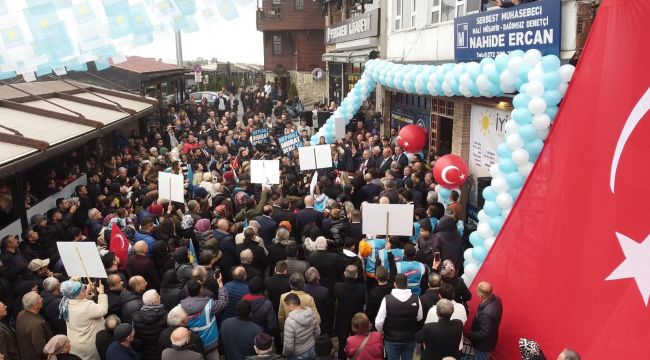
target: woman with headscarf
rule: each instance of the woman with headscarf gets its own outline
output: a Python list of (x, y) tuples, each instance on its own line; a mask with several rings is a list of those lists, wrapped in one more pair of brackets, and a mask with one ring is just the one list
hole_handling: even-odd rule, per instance
[(201, 218), (203, 219), (198, 220), (194, 226), (194, 231), (196, 239), (201, 249), (203, 249), (207, 240), (212, 237), (211, 223), (209, 219), (205, 218)]
[(471, 299), (472, 295), (462, 278), (458, 276), (454, 265), (451, 260), (445, 260), (442, 264), (440, 272), (441, 277), (443, 282), (454, 286), (454, 300), (458, 303), (462, 303), (468, 310), (467, 303)]
[(47, 356), (47, 360), (81, 360), (81, 358), (76, 355), (70, 353), (71, 349), (71, 341), (67, 336), (63, 335), (54, 335), (48, 342), (44, 347), (43, 351)]
[(62, 283), (60, 288), (62, 299), (59, 307), (60, 317), (66, 321), (67, 327), (67, 334), (71, 342), (71, 353), (85, 360), (101, 360), (94, 342), (96, 334), (104, 328), (104, 321), (103, 316), (107, 314), (108, 308), (108, 299), (102, 283), (96, 288), (98, 295), (98, 303), (88, 299), (88, 295), (92, 293), (92, 288), (87, 289), (80, 281), (69, 280)]

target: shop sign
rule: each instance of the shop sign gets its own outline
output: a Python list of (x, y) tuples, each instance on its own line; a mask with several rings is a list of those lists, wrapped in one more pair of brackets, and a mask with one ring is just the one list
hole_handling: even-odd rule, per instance
[(362, 14), (335, 24), (326, 28), (325, 33), (325, 44), (331, 44), (371, 37), (379, 35), (379, 8)]
[(509, 53), (515, 50), (539, 49), (543, 55), (560, 55), (561, 29), (561, 1), (555, 0), (539, 0), (531, 3), (498, 10), (483, 12), (454, 19), (454, 27), (455, 61), (470, 61), (489, 57), (493, 58), (502, 53)]

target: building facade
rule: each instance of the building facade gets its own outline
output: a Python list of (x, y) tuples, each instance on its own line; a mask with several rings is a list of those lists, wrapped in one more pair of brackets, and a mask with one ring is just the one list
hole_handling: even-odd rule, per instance
[[(382, 53), (382, 58), (395, 63), (408, 64), (436, 64), (478, 61), (483, 57), (494, 57), (499, 53), (520, 49), (539, 48), (544, 55), (557, 54), (564, 62), (575, 61), (582, 49), (597, 7), (597, 1), (587, 0), (540, 0), (527, 4), (502, 9), (494, 7), (492, 1), (480, 0), (382, 0), (382, 11), (387, 14), (386, 51)], [(426, 128), (429, 135), (427, 150), (431, 159), (450, 153), (463, 157), (470, 167), (470, 180), (463, 192), (463, 200), (470, 202), (468, 209), (476, 211), (482, 206), (481, 192), (483, 187), (489, 184), (489, 164), (496, 159), (496, 147), (504, 136), (503, 124), (508, 120), (512, 107), (512, 95), (496, 98), (435, 97), (403, 93), (393, 89), (383, 88), (383, 100), (381, 110), (384, 115), (384, 129), (387, 134), (390, 128), (398, 129), (409, 124), (417, 124)], [(522, 15), (540, 14), (537, 18), (527, 17), (517, 18)], [(495, 51), (479, 51), (497, 45)]]
[(325, 65), (320, 58), (325, 49), (323, 42), (325, 23), (322, 14), (322, 2), (310, 0), (260, 0), (258, 4), (257, 17), (257, 29), (263, 32), (264, 54), (264, 67), (265, 81), (274, 83), (278, 91), (277, 98), (282, 100), (298, 95), (306, 105), (322, 100), (326, 95), (326, 82), (324, 73)]

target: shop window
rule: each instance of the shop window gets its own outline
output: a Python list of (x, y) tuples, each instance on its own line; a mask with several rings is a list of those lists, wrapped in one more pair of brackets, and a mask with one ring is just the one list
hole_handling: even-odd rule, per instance
[(401, 30), (402, 28), (402, 16), (403, 4), (403, 0), (394, 0), (394, 14), (395, 12), (394, 21), (394, 30)]
[(304, 0), (295, 0), (295, 9), (298, 10), (304, 10)]
[(276, 55), (282, 55), (282, 36), (280, 35), (273, 35), (273, 54)]
[(415, 27), (416, 25), (416, 16), (417, 12), (416, 11), (417, 7), (416, 5), (418, 0), (409, 0), (410, 2), (410, 27)]
[(272, 4), (275, 5), (280, 5), (282, 4), (282, 0), (272, 0)]
[(429, 0), (430, 4), (430, 11), (429, 24), (435, 24), (439, 22), (440, 22), (440, 1), (442, 0)]
[(454, 18), (464, 16), (466, 12), (466, 0), (428, 0), (429, 14), (428, 24), (436, 24), (442, 22), (453, 21)]
[(454, 102), (445, 100), (438, 98), (433, 98), (431, 104), (431, 112), (439, 115), (446, 116), (453, 116), (454, 112)]

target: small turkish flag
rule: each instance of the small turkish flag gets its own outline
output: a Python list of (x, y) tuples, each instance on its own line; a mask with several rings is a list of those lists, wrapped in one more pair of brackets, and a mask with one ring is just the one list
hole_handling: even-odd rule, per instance
[(650, 295), (650, 141), (650, 68), (648, 64), (650, 31), (647, 21), (650, 16), (650, 1), (602, 1), (589, 38), (548, 141), (511, 214), (474, 282), (489, 281), (503, 302), (503, 313), (497, 349), (492, 353), (496, 359), (519, 359), (517, 343), (520, 336), (536, 340), (550, 359), (567, 347), (577, 350), (586, 359), (645, 359), (650, 348), (650, 310), (647, 305)]
[(122, 270), (126, 269), (127, 262), (128, 252), (130, 246), (130, 242), (126, 235), (122, 232), (116, 222), (112, 227), (109, 248), (109, 250), (115, 254), (120, 260), (120, 264), (119, 268)]

